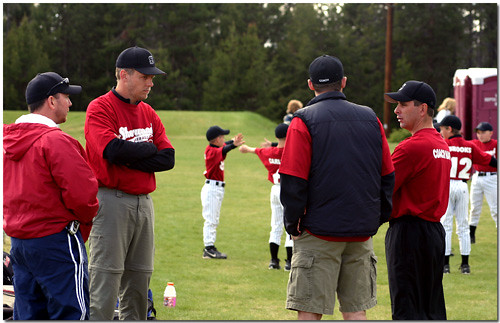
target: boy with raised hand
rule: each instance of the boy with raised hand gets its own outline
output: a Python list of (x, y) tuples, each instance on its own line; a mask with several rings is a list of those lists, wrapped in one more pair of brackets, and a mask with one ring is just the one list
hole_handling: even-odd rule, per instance
[[(271, 216), (271, 229), (269, 241), (270, 247), (271, 259), (269, 265), (269, 269), (280, 269), (278, 254), (279, 248), (284, 227), (283, 220), (283, 206), (280, 200), (280, 182), (279, 169), (281, 162), (281, 158), (285, 144), (288, 124), (282, 123), (275, 128), (275, 135), (279, 142), (276, 147), (255, 148), (244, 145), (240, 146), (239, 150), (243, 153), (255, 153), (260, 159), (268, 171), (268, 179), (273, 185), (271, 189), (270, 200), (272, 213)], [(287, 257), (285, 266), (285, 270), (289, 271), (291, 267), (291, 261), (293, 249), (293, 240), (291, 240), (290, 235), (286, 234), (286, 240), (285, 245), (287, 252)]]
[(244, 143), (242, 133), (237, 134), (232, 140), (225, 142), (224, 137), (231, 131), (223, 129), (218, 126), (211, 126), (206, 133), (206, 137), (209, 143), (205, 150), (204, 156), (206, 167), (204, 173), (206, 180), (201, 192), (202, 212), (203, 218), (205, 219), (203, 231), (204, 249), (203, 258), (208, 259), (227, 259), (227, 255), (218, 251), (215, 246), (216, 234), (216, 230), (219, 223), (221, 205), (224, 197), (224, 189), (225, 185), (224, 178), (224, 161), (228, 152)]

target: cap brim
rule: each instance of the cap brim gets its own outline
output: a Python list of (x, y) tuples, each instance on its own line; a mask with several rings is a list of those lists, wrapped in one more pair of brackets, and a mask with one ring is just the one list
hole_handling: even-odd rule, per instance
[(166, 74), (165, 72), (155, 67), (142, 67), (138, 68), (133, 68), (143, 74), (148, 75), (155, 75)]
[(412, 99), (405, 95), (399, 92), (389, 92), (391, 93), (386, 93), (385, 92), (384, 97), (386, 101), (391, 103), (404, 102), (412, 101)]
[(230, 132), (230, 130), (223, 130), (223, 133), (221, 134), (228, 135)]
[(81, 93), (82, 89), (82, 87), (78, 85), (70, 85), (65, 89), (57, 92), (60, 92), (58, 93), (71, 94), (77, 94)]

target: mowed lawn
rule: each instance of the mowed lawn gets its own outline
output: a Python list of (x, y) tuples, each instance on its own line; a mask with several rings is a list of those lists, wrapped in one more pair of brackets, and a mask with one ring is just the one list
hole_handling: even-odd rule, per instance
[[(256, 114), (248, 112), (204, 112), (158, 111), (165, 126), (167, 135), (176, 149), (176, 165), (173, 170), (157, 174), (157, 190), (152, 193), (155, 206), (155, 268), (151, 283), (158, 320), (296, 320), (296, 313), (285, 309), (288, 272), (268, 269), (269, 257), (270, 206), (269, 197), (271, 185), (267, 180), (267, 172), (255, 154), (241, 154), (237, 149), (229, 152), (225, 162), (225, 174), (226, 188), (217, 235), (216, 247), (229, 255), (227, 260), (202, 260), (203, 243), (202, 238), (203, 219), (201, 213), (200, 192), (204, 182), (204, 165), (203, 154), (207, 143), (204, 132), (214, 124), (232, 131), (227, 140), (240, 131), (245, 136), (246, 144), (258, 147), (265, 137), (272, 141), (276, 124)], [(459, 274), (460, 257), (457, 235), (453, 233), (453, 251), (455, 256), (450, 259), (451, 273), (443, 278), (448, 320), (498, 320), (497, 300), (498, 272), (497, 232), (485, 201), (476, 239), (470, 258), (471, 275)], [(384, 224), (374, 238), (375, 253), (378, 257), (377, 306), (367, 312), (368, 320), (391, 320), (391, 313), (384, 245), (385, 234), (388, 225)], [(61, 128), (85, 144), (83, 130), (85, 112), (71, 112), (66, 123)], [(177, 292), (177, 307), (165, 308), (162, 304), (163, 291), (168, 281), (174, 282)], [(12, 123), (24, 111), (3, 111), (4, 123)], [(336, 303), (334, 315), (327, 315), (322, 318), (330, 321), (342, 319)], [(283, 238), (279, 256), (283, 262), (286, 257)], [(5, 238), (4, 250), (8, 250), (10, 240)]]

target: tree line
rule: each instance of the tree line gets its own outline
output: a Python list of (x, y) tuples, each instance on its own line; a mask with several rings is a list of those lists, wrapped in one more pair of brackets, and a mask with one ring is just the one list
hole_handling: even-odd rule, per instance
[[(135, 45), (149, 49), (154, 55), (157, 66), (167, 72), (167, 76), (157, 76), (148, 102), (156, 109), (187, 110), (252, 110), (278, 122), (283, 117), (287, 102), (291, 99), (297, 99), (306, 104), (314, 95), (307, 87), (308, 66), (315, 57), (325, 54), (337, 56), (342, 60), (348, 81), (344, 92), (349, 100), (372, 107), (382, 120), (383, 108), (387, 4), (375, 3), (371, 4), (253, 3), (143, 3), (5, 3), (3, 33), (3, 109), (26, 109), (24, 93), (27, 84), (37, 72), (53, 71), (70, 78), (72, 83), (83, 85), (82, 95), (72, 97), (73, 110), (84, 110), (92, 99), (107, 92), (115, 85), (114, 68), (117, 56), (123, 49)], [(453, 76), (456, 69), (474, 67), (497, 67), (498, 8), (495, 3), (419, 3), (404, 4), (394, 4), (391, 90), (397, 90), (403, 82), (410, 79), (422, 80), (434, 87), (439, 102), (453, 94)], [(396, 120), (392, 118), (392, 127), (397, 127)]]

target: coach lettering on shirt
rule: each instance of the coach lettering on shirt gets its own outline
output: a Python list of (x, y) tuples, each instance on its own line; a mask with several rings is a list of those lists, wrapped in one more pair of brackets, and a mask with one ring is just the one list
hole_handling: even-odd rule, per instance
[(165, 133), (165, 129), (160, 119), (151, 106), (143, 102), (148, 96), (152, 87), (154, 77), (165, 73), (156, 67), (153, 56), (148, 50), (138, 47), (132, 47), (124, 50), (118, 57), (116, 63), (116, 75), (117, 85), (112, 90), (92, 101), (88, 106), (85, 127), (86, 148), (90, 164), (98, 179), (99, 187), (98, 197), (100, 205), (89, 239), (90, 309), (90, 320), (112, 320), (117, 299), (119, 294), (119, 320), (146, 320), (147, 312), (147, 298), (150, 279), (153, 271), (154, 245), (154, 211), (152, 199), (149, 194), (156, 189), (155, 172), (164, 171), (174, 168), (175, 151)]
[(440, 220), (447, 208), (449, 195), (451, 160), (448, 145), (432, 125), (436, 100), (435, 92), (428, 84), (418, 81), (406, 81), (398, 92), (385, 93), (385, 101), (398, 104), (394, 110), (401, 128), (408, 130), (413, 135), (398, 144), (392, 155), (395, 171), (395, 181), (393, 197), (393, 207), (386, 236), (385, 243), (392, 314), (393, 320), (446, 320), (446, 309), (442, 282), (443, 274), (445, 243), (445, 232)]

